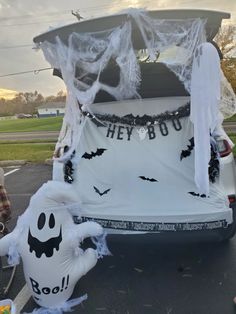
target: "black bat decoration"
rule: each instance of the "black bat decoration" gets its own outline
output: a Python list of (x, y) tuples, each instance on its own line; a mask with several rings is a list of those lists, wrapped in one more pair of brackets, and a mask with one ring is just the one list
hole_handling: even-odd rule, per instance
[[(69, 161), (68, 159), (64, 165), (63, 169), (64, 173), (64, 181), (70, 184), (74, 181), (73, 175), (74, 171), (73, 163), (73, 159), (75, 155), (75, 150), (74, 150), (71, 155)], [(64, 153), (66, 153), (69, 149), (68, 145), (67, 147), (66, 145), (64, 148)]]
[(201, 197), (202, 198), (206, 198), (206, 195), (205, 194), (201, 194), (193, 192), (187, 192), (190, 194), (194, 196)]
[(211, 143), (211, 158), (209, 162), (208, 172), (209, 176), (209, 178), (210, 182), (214, 183), (216, 182), (216, 178), (218, 178), (220, 174), (220, 164), (217, 149), (218, 151), (218, 149), (215, 144)]
[(90, 154), (86, 152), (82, 157), (83, 158), (88, 159), (92, 159), (93, 157), (100, 156), (103, 154), (106, 149), (100, 148), (98, 148), (96, 152), (91, 152)]
[(182, 160), (182, 159), (187, 157), (190, 156), (192, 151), (194, 147), (194, 139), (193, 136), (190, 140), (189, 138), (190, 145), (187, 145), (188, 149), (186, 150), (182, 150), (180, 157), (180, 160)]
[(94, 186), (93, 187), (94, 189), (96, 193), (97, 193), (101, 196), (103, 196), (103, 195), (108, 193), (111, 189), (108, 189), (103, 192), (100, 192), (99, 189)]
[(158, 182), (156, 179), (152, 178), (148, 178), (144, 176), (139, 176), (139, 178), (142, 178), (140, 179), (152, 182)]

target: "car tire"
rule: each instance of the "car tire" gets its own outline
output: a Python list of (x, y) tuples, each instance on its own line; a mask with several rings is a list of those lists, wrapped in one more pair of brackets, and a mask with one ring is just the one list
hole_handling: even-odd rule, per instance
[(227, 241), (233, 238), (236, 233), (236, 202), (234, 203), (232, 203), (230, 207), (232, 208), (233, 214), (233, 223), (226, 229), (222, 231), (222, 241)]

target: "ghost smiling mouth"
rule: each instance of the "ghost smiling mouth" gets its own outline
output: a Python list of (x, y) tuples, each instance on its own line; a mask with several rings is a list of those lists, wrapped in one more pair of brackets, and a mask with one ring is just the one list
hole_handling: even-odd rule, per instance
[(45, 257), (52, 257), (54, 251), (54, 247), (57, 251), (59, 250), (59, 246), (62, 240), (62, 231), (60, 226), (60, 232), (58, 236), (56, 237), (51, 238), (44, 242), (42, 242), (36, 238), (32, 236), (30, 229), (29, 230), (28, 237), (28, 241), (30, 252), (31, 252), (35, 251), (36, 257), (39, 258), (41, 257), (43, 253), (47, 256)]

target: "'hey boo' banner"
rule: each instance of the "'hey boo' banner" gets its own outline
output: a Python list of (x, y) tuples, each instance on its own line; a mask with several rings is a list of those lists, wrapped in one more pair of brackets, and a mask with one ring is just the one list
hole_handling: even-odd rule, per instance
[[(140, 140), (144, 140), (147, 136), (149, 140), (152, 140), (156, 138), (156, 133), (157, 129), (156, 128), (158, 127), (162, 136), (166, 136), (170, 133), (169, 132), (167, 125), (164, 121), (158, 125), (157, 126), (151, 125), (143, 127), (123, 126), (123, 125), (112, 124), (112, 123), (108, 124), (106, 133), (106, 137), (119, 140), (125, 140), (130, 141), (132, 135), (136, 132), (138, 133)], [(173, 118), (172, 122), (173, 126), (176, 131), (180, 131), (182, 128), (180, 121), (176, 119), (174, 120)]]

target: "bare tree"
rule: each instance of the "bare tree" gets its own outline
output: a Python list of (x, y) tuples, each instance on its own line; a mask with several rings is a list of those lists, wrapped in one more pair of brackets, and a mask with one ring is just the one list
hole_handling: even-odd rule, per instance
[(236, 25), (223, 25), (220, 30), (214, 39), (214, 40), (217, 44), (222, 55), (221, 66), (224, 73), (226, 77), (231, 84), (233, 89), (236, 94), (236, 74), (235, 76), (236, 70)]
[(214, 40), (218, 45), (223, 55), (224, 60), (225, 59), (227, 59), (231, 58), (233, 53), (236, 53), (236, 25), (224, 25), (226, 26), (222, 26), (220, 30), (216, 36)]

